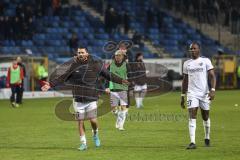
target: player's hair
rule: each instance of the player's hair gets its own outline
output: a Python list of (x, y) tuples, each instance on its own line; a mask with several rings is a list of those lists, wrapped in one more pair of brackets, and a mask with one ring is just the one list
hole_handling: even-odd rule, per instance
[(136, 55), (135, 60), (139, 59), (137, 58), (144, 55), (140, 52), (139, 51)]
[(189, 46), (190, 49), (192, 45), (196, 44), (199, 48), (200, 50), (201, 48), (201, 46), (199, 42), (193, 41)]
[(40, 65), (44, 65), (44, 60), (41, 60), (40, 63)]
[(126, 61), (127, 60), (127, 56), (126, 53), (121, 50), (117, 50), (112, 57), (113, 61), (114, 60), (116, 55), (118, 54), (122, 54), (124, 57), (123, 56), (123, 61)]
[(120, 54), (125, 55), (125, 52), (121, 50), (118, 50), (113, 54), (116, 55)]
[(85, 49), (87, 53), (88, 52), (89, 52), (87, 47), (83, 46), (79, 46), (78, 49)]

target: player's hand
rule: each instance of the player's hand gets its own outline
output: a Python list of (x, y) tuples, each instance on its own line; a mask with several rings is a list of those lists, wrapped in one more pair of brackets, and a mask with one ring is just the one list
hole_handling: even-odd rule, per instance
[(214, 100), (215, 95), (215, 91), (210, 91), (208, 95), (209, 99), (210, 100)]
[(42, 91), (47, 91), (51, 88), (49, 82), (43, 82), (45, 83), (41, 88)]
[(130, 84), (128, 80), (122, 80), (122, 84), (129, 85)]
[(184, 96), (181, 96), (181, 108), (184, 109), (185, 109), (185, 101)]
[(108, 88), (106, 88), (105, 91), (107, 94), (110, 94), (110, 89)]

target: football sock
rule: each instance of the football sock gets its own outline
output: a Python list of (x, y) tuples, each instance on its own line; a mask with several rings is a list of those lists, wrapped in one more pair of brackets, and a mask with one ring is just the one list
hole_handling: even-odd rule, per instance
[(140, 98), (139, 97), (135, 97), (136, 105), (137, 108), (140, 108), (141, 104), (140, 106), (141, 101), (140, 103)]
[(125, 110), (121, 111), (121, 116), (120, 114), (121, 119), (120, 123), (120, 127), (123, 128), (126, 118), (128, 110)]
[(196, 124), (196, 119), (189, 119), (189, 132), (191, 143), (194, 143), (195, 145), (195, 138)]
[(118, 125), (121, 121), (121, 112), (123, 111), (119, 110), (117, 113), (117, 117), (116, 122)]
[(92, 130), (92, 132), (94, 136), (98, 134), (98, 127), (96, 130)]
[(81, 143), (86, 145), (87, 141), (86, 143), (86, 136), (84, 135), (82, 136), (80, 136), (80, 141)]
[(141, 107), (142, 105), (143, 107), (143, 98), (139, 98), (140, 103), (139, 101)]
[(205, 139), (210, 139), (210, 117), (207, 121), (203, 121), (204, 130), (205, 134)]

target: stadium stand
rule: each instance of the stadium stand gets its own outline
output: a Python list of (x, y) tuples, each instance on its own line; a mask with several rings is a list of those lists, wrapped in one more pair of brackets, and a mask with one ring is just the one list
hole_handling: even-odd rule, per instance
[[(105, 54), (102, 49), (102, 48), (107, 41), (111, 40), (116, 41), (127, 40), (130, 38), (125, 35), (120, 33), (108, 34), (104, 29), (104, 24), (98, 18), (94, 17), (87, 12), (84, 12), (80, 7), (72, 6), (62, 8), (57, 15), (42, 15), (44, 16), (30, 15), (34, 18), (34, 22), (36, 27), (33, 35), (27, 39), (23, 38), (24, 36), (16, 40), (13, 36), (5, 37), (0, 42), (3, 47), (0, 48), (0, 52), (4, 54), (16, 54), (25, 53), (25, 49), (30, 49), (34, 55), (48, 55), (50, 59), (54, 59), (55, 60), (60, 57), (65, 57), (71, 55), (71, 49), (69, 46), (69, 41), (72, 35), (72, 34), (76, 34), (79, 41), (79, 45), (90, 46), (89, 49), (91, 53), (102, 58), (111, 58), (112, 54)], [(16, 13), (20, 5), (20, 0), (16, 4), (9, 0), (5, 0), (5, 6), (8, 6), (4, 10), (3, 17), (12, 17), (19, 17)], [(11, 33), (14, 34), (12, 27), (10, 27)], [(148, 52), (148, 48), (142, 48), (147, 52)], [(8, 27), (5, 25), (5, 31)], [(30, 7), (32, 5), (27, 3)]]
[[(80, 6), (73, 6), (59, 7), (60, 9), (56, 12), (53, 8), (49, 7), (48, 1), (42, 1), (40, 9), (34, 5), (33, 1), (30, 2), (25, 0), (5, 0), (0, 4), (1, 8), (0, 23), (5, 25), (0, 29), (2, 37), (0, 39), (0, 53), (5, 54), (15, 54), (26, 53), (26, 49), (31, 50), (34, 55), (48, 55), (50, 59), (56, 60), (60, 57), (70, 56), (72, 54), (72, 50), (69, 46), (69, 41), (74, 33), (77, 35), (79, 45), (91, 46), (88, 48), (93, 54), (102, 58), (111, 58), (111, 54), (107, 54), (103, 52), (102, 48), (105, 43), (110, 40), (118, 41), (122, 40), (131, 39), (128, 35), (117, 31), (109, 33), (105, 29), (104, 23), (100, 19), (93, 16), (89, 13), (82, 10)], [(141, 35), (146, 39), (151, 40), (153, 45), (164, 48), (165, 52), (170, 53), (171, 56), (178, 58), (187, 56), (187, 51), (186, 46), (193, 41), (199, 42), (202, 46), (203, 53), (211, 56), (216, 53), (218, 48), (222, 48), (227, 51), (227, 49), (222, 46), (216, 41), (204, 35), (181, 20), (173, 17), (167, 13), (155, 8), (150, 0), (143, 1), (133, 0), (117, 0), (115, 1), (108, 1), (108, 6), (114, 8), (119, 15), (128, 14), (130, 18), (130, 29), (135, 32)], [(89, 0), (87, 4), (92, 6), (98, 11), (103, 14), (103, 6), (102, 1), (94, 0)], [(145, 58), (153, 58), (157, 56), (150, 53), (149, 49), (145, 46), (141, 46), (144, 52)], [(14, 27), (16, 23), (20, 23), (22, 27)], [(24, 34), (18, 35), (19, 31)]]
[[(152, 2), (148, 0), (144, 1), (132, 0), (131, 1), (127, 0), (118, 0), (114, 1), (108, 1), (108, 7), (115, 9), (117, 13), (121, 14), (127, 12), (131, 16), (130, 29), (136, 31), (141, 34), (145, 37), (150, 39), (154, 45), (159, 46), (164, 48), (166, 52), (170, 53), (173, 57), (178, 58), (187, 56), (187, 50), (186, 46), (188, 46), (192, 41), (196, 41), (203, 46), (202, 47), (204, 55), (208, 56), (212, 56), (216, 53), (218, 48), (222, 48), (225, 52), (231, 52), (231, 51), (218, 43), (218, 42), (203, 34), (199, 31), (193, 28), (181, 20), (173, 17), (169, 14), (161, 10), (154, 6)], [(103, 12), (102, 7), (101, 1), (95, 0), (91, 0), (86, 2), (101, 13)]]

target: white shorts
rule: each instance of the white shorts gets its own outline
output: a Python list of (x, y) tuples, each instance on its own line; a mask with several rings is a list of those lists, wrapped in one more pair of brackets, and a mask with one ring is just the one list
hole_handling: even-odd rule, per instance
[(137, 92), (144, 90), (147, 90), (147, 84), (143, 84), (145, 85), (135, 85), (134, 87), (134, 91)]
[(77, 102), (73, 101), (73, 107), (76, 114), (76, 116), (77, 120), (92, 119), (97, 117), (97, 101), (89, 102), (90, 103), (85, 103)]
[(127, 106), (128, 104), (128, 98), (127, 91), (122, 91), (118, 92), (110, 92), (110, 97), (111, 105), (112, 107), (119, 106), (119, 105), (122, 106)]
[(194, 108), (199, 107), (204, 110), (210, 110), (210, 103), (211, 101), (207, 98), (203, 100), (200, 99), (195, 97), (189, 96), (187, 96), (187, 108)]

